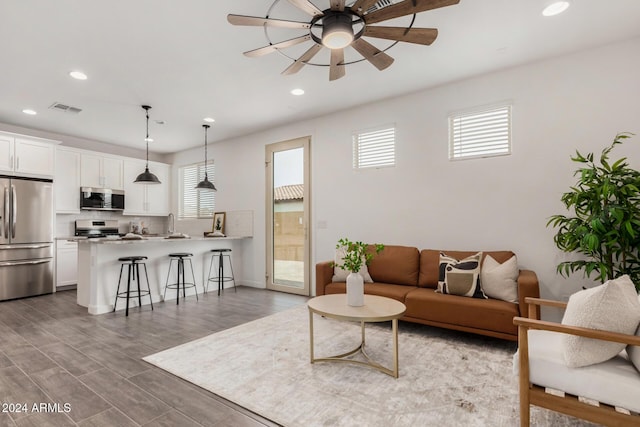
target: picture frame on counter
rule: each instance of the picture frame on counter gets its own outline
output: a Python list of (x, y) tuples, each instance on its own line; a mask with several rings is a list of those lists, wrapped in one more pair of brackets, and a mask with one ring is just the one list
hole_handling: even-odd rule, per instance
[(213, 216), (212, 231), (214, 233), (218, 232), (219, 233), (224, 234), (225, 230), (225, 221), (226, 213), (224, 212), (215, 212)]

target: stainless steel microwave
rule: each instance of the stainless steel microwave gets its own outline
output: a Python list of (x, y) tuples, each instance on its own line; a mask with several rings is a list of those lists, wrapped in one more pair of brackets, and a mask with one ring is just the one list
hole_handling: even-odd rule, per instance
[(95, 210), (118, 211), (124, 210), (125, 206), (125, 195), (123, 190), (108, 189), (104, 188), (82, 187), (80, 189), (80, 210)]

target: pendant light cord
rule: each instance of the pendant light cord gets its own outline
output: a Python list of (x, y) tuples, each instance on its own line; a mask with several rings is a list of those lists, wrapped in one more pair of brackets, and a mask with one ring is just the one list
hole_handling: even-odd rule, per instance
[(148, 111), (150, 107), (147, 106), (146, 109), (144, 106), (146, 113), (146, 136), (145, 140), (146, 144), (146, 169), (148, 169), (149, 155), (148, 157), (149, 149), (148, 151), (149, 143), (149, 115)]
[(208, 129), (210, 126), (205, 124), (205, 125), (202, 126), (205, 128), (205, 180), (208, 180), (207, 166), (207, 133)]

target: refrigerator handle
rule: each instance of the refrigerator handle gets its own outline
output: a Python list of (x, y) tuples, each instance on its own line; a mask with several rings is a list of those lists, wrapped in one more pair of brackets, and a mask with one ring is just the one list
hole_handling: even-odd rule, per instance
[(3, 217), (4, 237), (5, 239), (9, 237), (8, 233), (9, 223), (9, 196), (8, 189), (5, 185), (4, 190), (4, 202), (3, 211), (4, 219)]
[(12, 197), (12, 217), (11, 222), (12, 220), (11, 233), (11, 237), (15, 239), (16, 229), (17, 205), (17, 197), (16, 190), (14, 185), (11, 185)]

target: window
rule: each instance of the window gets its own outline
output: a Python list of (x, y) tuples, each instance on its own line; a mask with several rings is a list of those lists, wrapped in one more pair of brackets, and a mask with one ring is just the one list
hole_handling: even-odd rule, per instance
[(511, 153), (511, 106), (509, 105), (455, 115), (449, 116), (449, 160), (506, 155)]
[(395, 166), (395, 127), (355, 133), (353, 136), (353, 165), (354, 169), (376, 168), (384, 167)]
[[(204, 163), (195, 164), (184, 166), (179, 168), (179, 187), (180, 201), (178, 215), (179, 220), (180, 219), (212, 218), (215, 210), (215, 192), (211, 191), (203, 191), (194, 189), (197, 184), (204, 179), (205, 168)], [(209, 163), (207, 167), (208, 179), (214, 183), (215, 164)]]

